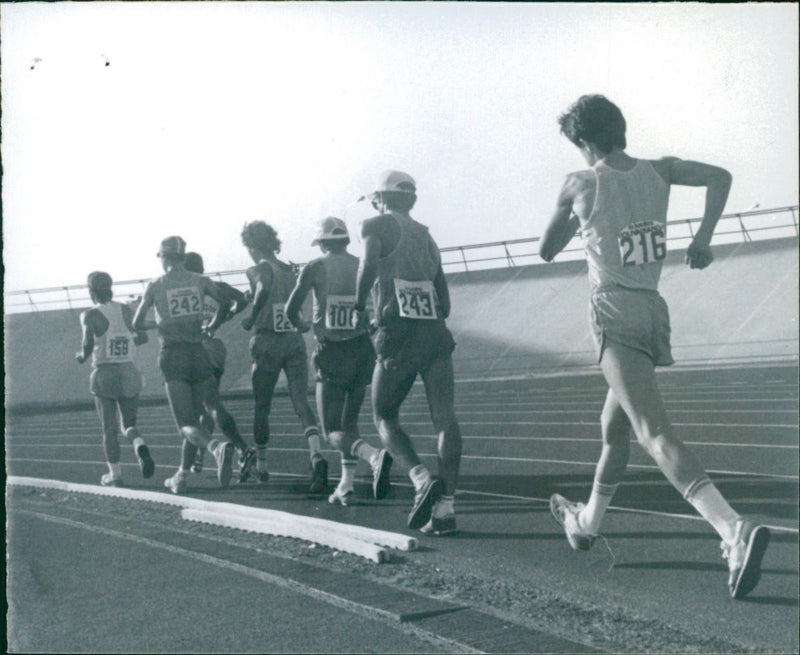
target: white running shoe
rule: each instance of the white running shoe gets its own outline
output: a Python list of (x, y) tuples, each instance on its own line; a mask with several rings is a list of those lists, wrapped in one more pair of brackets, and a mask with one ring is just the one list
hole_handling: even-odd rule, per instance
[(217, 465), (217, 476), (219, 483), (222, 488), (228, 488), (232, 475), (232, 468), (234, 453), (234, 445), (230, 442), (221, 442), (214, 451), (214, 455)]
[(727, 559), (730, 573), (728, 582), (730, 595), (735, 599), (741, 598), (754, 589), (761, 577), (761, 562), (771, 536), (770, 530), (765, 526), (757, 525), (749, 521), (739, 520), (736, 526), (735, 540), (733, 544), (721, 543), (723, 558)]
[(174, 494), (180, 494), (185, 492), (187, 487), (186, 476), (179, 471), (171, 477), (165, 479), (164, 486), (169, 489)]
[(579, 526), (578, 517), (581, 511), (586, 506), (582, 503), (571, 502), (559, 494), (553, 494), (550, 499), (550, 509), (556, 521), (563, 527), (570, 546), (576, 551), (581, 550), (586, 551), (590, 549), (594, 541), (596, 535), (592, 535)]
[(104, 474), (101, 478), (101, 486), (119, 487), (123, 486), (123, 482), (121, 477), (114, 477), (111, 472)]
[(419, 530), (424, 534), (440, 536), (454, 533), (457, 529), (456, 524), (456, 514), (452, 511), (445, 511), (442, 514), (442, 506), (441, 501), (435, 503), (432, 511), (430, 520), (423, 526)]

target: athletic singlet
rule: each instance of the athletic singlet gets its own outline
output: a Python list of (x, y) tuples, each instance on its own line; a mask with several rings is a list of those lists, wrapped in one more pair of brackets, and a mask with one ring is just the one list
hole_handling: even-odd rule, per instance
[(257, 330), (267, 330), (280, 333), (296, 331), (286, 315), (285, 310), (285, 305), (295, 285), (296, 277), (292, 267), (282, 262), (273, 262), (269, 260), (263, 259), (258, 262), (258, 266), (268, 265), (272, 271), (272, 279), (268, 294), (267, 304), (261, 308), (254, 325)]
[(188, 271), (175, 269), (158, 278), (151, 283), (159, 336), (163, 344), (179, 342), (200, 343), (203, 339), (202, 329), (204, 316), (205, 287), (210, 281), (205, 282), (203, 276)]
[(92, 365), (95, 367), (102, 364), (118, 364), (133, 361), (135, 352), (134, 335), (125, 322), (123, 317), (121, 304), (113, 301), (96, 305), (92, 308), (98, 311), (108, 320), (108, 328), (102, 336), (94, 335), (94, 348), (92, 354)]
[(356, 298), (356, 284), (359, 262), (358, 258), (346, 252), (328, 254), (311, 262), (309, 266), (321, 266), (324, 272), (323, 290), (318, 297), (316, 287), (314, 288), (313, 309), (313, 323), (315, 335), (318, 341), (345, 341), (365, 334), (367, 330), (364, 318), (358, 323), (359, 316), (354, 309)]
[(405, 215), (390, 213), (401, 229), (401, 235), (393, 252), (378, 261), (378, 273), (372, 291), (376, 314), (380, 323), (387, 318), (400, 317), (423, 320), (434, 320), (441, 315), (441, 308), (432, 283), (436, 276), (440, 263), (440, 255), (437, 245), (429, 234), (427, 227)]
[(581, 225), (581, 233), (587, 259), (592, 289), (611, 284), (636, 289), (656, 290), (666, 252), (666, 218), (670, 187), (647, 160), (637, 160), (633, 168), (627, 171), (618, 171), (599, 161), (593, 168), (597, 183), (594, 206), (588, 220)]

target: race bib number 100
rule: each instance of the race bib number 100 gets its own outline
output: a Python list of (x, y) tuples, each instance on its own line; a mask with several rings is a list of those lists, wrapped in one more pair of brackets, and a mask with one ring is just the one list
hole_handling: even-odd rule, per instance
[(629, 225), (621, 231), (618, 238), (621, 259), (623, 267), (636, 266), (660, 261), (664, 259), (667, 251), (664, 225), (649, 221)]
[(356, 299), (354, 296), (336, 295), (328, 295), (326, 301), (325, 326), (327, 329), (346, 330), (352, 330), (356, 329), (358, 317), (354, 307)]
[(202, 295), (200, 291), (197, 287), (184, 287), (180, 288), (170, 288), (166, 289), (166, 293), (169, 310), (169, 314), (171, 318), (176, 318), (185, 316), (202, 315), (203, 309)]
[(291, 332), (296, 331), (294, 327), (286, 315), (285, 310), (285, 305), (282, 303), (272, 303), (273, 317), (273, 330), (276, 332)]
[(437, 319), (434, 301), (434, 289), (431, 281), (409, 281), (394, 279), (396, 299), (397, 298), (400, 316), (407, 318), (433, 320)]

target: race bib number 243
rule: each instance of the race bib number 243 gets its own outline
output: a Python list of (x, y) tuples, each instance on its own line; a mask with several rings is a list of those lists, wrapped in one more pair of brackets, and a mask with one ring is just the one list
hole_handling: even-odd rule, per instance
[(434, 290), (432, 281), (406, 281), (395, 278), (394, 282), (396, 299), (397, 298), (400, 316), (413, 319), (435, 320), (437, 318), (434, 300)]

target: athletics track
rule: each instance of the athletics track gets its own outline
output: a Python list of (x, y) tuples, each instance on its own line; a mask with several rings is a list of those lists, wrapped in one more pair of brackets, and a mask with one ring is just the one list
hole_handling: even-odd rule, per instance
[[(26, 487), (8, 491), (10, 648), (17, 652), (473, 652), (798, 652), (798, 368), (788, 365), (663, 370), (658, 377), (676, 432), (691, 445), (734, 508), (774, 528), (761, 583), (747, 600), (733, 603), (726, 591), (727, 572), (717, 537), (667, 483), (637, 445), (632, 447), (631, 466), (604, 525), (608, 548), (599, 539), (589, 553), (572, 553), (545, 504), (553, 491), (585, 501), (591, 486), (605, 386), (598, 373), (457, 381), (457, 408), (465, 442), (457, 504), (459, 534), (444, 538), (420, 537), (420, 549), (379, 565), (307, 545), (278, 543), (229, 530), (191, 531), (161, 516), (167, 510), (142, 510), (128, 501), (52, 495)], [(306, 493), (307, 454), (287, 398), (280, 395), (273, 408), (269, 485), (242, 484), (220, 491), (210, 469), (192, 477), (189, 496), (281, 510), (403, 533), (412, 493), (405, 474), (393, 470), (394, 492), (385, 502), (368, 499), (367, 469), (359, 468), (361, 505), (342, 509)], [(90, 408), (9, 414), (6, 429), (7, 474), (97, 484), (105, 468), (96, 415)], [(123, 446), (123, 470), (128, 487), (160, 492), (179, 459), (178, 440), (165, 402), (141, 407), (139, 425), (158, 464), (153, 480), (141, 480), (130, 447)], [(416, 386), (400, 417), (428, 462), (435, 449), (422, 391)], [(252, 402), (238, 394), (226, 402), (248, 439), (252, 418)], [(367, 411), (362, 412), (361, 435), (376, 444), (378, 438)], [(332, 485), (339, 476), (338, 457), (330, 451)]]

